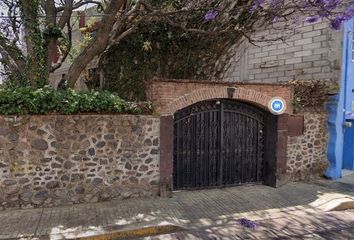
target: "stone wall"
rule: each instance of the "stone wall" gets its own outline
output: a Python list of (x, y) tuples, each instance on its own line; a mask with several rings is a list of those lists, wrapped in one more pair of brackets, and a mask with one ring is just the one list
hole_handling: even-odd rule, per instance
[(149, 196), (158, 194), (159, 174), (159, 118), (148, 116), (118, 115), (75, 115), (71, 116), (53, 115), (46, 116), (0, 117), (0, 202), (3, 207), (34, 206), (48, 206), (87, 202), (95, 202), (115, 198), (126, 198), (138, 196)]
[(314, 113), (306, 112), (304, 115), (304, 135), (293, 137), (288, 137), (287, 173), (291, 180), (310, 180), (323, 175), (328, 165), (327, 154), (327, 144), (328, 140), (327, 121), (328, 117), (326, 113)]

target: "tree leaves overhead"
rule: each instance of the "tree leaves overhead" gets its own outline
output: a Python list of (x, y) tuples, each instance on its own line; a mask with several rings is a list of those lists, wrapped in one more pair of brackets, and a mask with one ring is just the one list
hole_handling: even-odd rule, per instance
[[(97, 28), (97, 34), (73, 61), (67, 76), (69, 86), (73, 87), (83, 71), (95, 58), (99, 58), (112, 47), (118, 44), (136, 31), (141, 25), (156, 22), (162, 22), (189, 34), (196, 34), (203, 37), (231, 35), (236, 43), (242, 39), (246, 39), (255, 45), (259, 41), (284, 40), (277, 38), (255, 39), (253, 33), (261, 28), (271, 26), (275, 23), (282, 23), (279, 32), (289, 27), (293, 27), (299, 16), (304, 16), (308, 22), (314, 22), (324, 18), (331, 22), (333, 29), (339, 29), (343, 22), (351, 18), (354, 14), (354, 8), (350, 5), (345, 9), (341, 0), (232, 0), (111, 0), (107, 1), (89, 0), (35, 0), (31, 1), (9, 0), (2, 0), (0, 4), (5, 11), (0, 19), (0, 29), (2, 33), (0, 41), (0, 60), (5, 67), (5, 74), (9, 77), (25, 78), (32, 87), (40, 87), (47, 82), (49, 73), (56, 71), (67, 58), (72, 47), (71, 34), (74, 22), (78, 19), (74, 11), (86, 6), (97, 6), (101, 18)], [(57, 62), (52, 63), (52, 56), (57, 53), (60, 55)]]

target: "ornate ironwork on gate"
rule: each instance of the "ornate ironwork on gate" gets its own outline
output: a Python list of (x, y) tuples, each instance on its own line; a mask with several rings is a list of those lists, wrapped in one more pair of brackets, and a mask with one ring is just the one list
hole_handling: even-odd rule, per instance
[(227, 186), (245, 183), (251, 183), (264, 182), (270, 165), (265, 161), (268, 155), (273, 155), (264, 153), (266, 134), (265, 128), (267, 120), (269, 123), (269, 114), (261, 109), (239, 101), (222, 99), (217, 99), (197, 103), (175, 113), (174, 134), (173, 186), (175, 190), (182, 189), (192, 189)]

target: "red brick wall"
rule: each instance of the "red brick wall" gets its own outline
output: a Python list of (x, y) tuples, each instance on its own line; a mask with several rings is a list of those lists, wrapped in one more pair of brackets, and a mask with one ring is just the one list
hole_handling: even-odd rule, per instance
[(231, 87), (236, 89), (232, 98), (249, 102), (263, 108), (268, 108), (268, 102), (275, 96), (284, 98), (287, 103), (287, 113), (277, 117), (278, 121), (277, 127), (276, 152), (275, 176), (276, 180), (270, 180), (268, 184), (275, 186), (281, 185), (286, 181), (287, 151), (288, 125), (287, 123), (289, 114), (293, 112), (292, 102), (293, 96), (293, 86), (284, 84), (253, 84), (231, 83), (205, 82), (184, 80), (157, 80), (150, 82), (147, 93), (148, 99), (153, 102), (156, 112), (161, 115), (160, 148), (160, 179), (161, 183), (160, 190), (162, 196), (171, 189), (173, 168), (173, 114), (178, 110), (197, 102), (209, 99), (222, 98), (229, 98), (227, 89)]
[(214, 98), (222, 98), (227, 97), (227, 93), (226, 89), (229, 87), (235, 87), (236, 89), (234, 99), (238, 99), (251, 102), (261, 107), (266, 108), (269, 100), (274, 96), (281, 97), (287, 101), (287, 113), (291, 114), (293, 111), (292, 103), (293, 95), (293, 86), (286, 84), (258, 84), (226, 83), (201, 81), (181, 80), (155, 80), (150, 82), (147, 92), (148, 99), (153, 102), (157, 113), (164, 115), (171, 115), (175, 111), (200, 100), (204, 100)]

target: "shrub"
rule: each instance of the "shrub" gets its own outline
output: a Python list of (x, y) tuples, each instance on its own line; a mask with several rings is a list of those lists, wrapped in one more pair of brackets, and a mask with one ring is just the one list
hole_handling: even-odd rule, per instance
[(324, 103), (328, 100), (329, 96), (333, 94), (338, 92), (338, 85), (332, 81), (314, 80), (301, 81), (297, 80), (292, 82), (294, 89), (294, 95), (293, 104), (296, 112), (311, 111), (323, 111)]
[(46, 87), (38, 89), (33, 89), (29, 87), (5, 88), (0, 90), (0, 114), (7, 115), (43, 114), (55, 113), (60, 114), (98, 113), (131, 113), (135, 114), (150, 113), (152, 112), (151, 104), (146, 102), (140, 103), (132, 103), (125, 101), (115, 94), (107, 91), (98, 91), (76, 92), (73, 90), (55, 90), (53, 87)]

